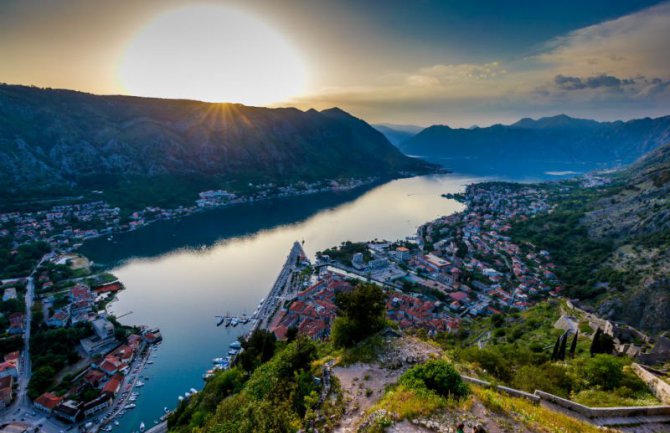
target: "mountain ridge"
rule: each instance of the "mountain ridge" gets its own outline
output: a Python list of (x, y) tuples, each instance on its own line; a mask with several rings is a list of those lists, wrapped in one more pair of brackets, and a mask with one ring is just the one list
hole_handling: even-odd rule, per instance
[(464, 129), (451, 127), (444, 125), (434, 125), (425, 129), (414, 137), (400, 144), (399, 148), (406, 154), (429, 158), (477, 158), (484, 162), (491, 161), (536, 161), (540, 162), (561, 161), (586, 162), (594, 166), (598, 164), (612, 166), (630, 163), (663, 143), (670, 141), (670, 116), (665, 116), (654, 119), (646, 118), (626, 121), (600, 122), (588, 119), (577, 119), (563, 114), (534, 120), (526, 117), (510, 125), (497, 124), (484, 128)]
[(292, 107), (278, 108), (251, 107), (240, 104), (223, 104), (117, 95), (103, 96), (67, 90), (8, 85), (0, 85), (0, 194), (9, 199), (13, 195), (37, 195), (49, 197), (55, 194), (77, 194), (83, 190), (125, 188), (136, 180), (157, 179), (163, 177), (182, 178), (206, 189), (230, 182), (288, 182), (348, 177), (394, 177), (406, 172), (428, 172), (435, 169), (430, 164), (404, 156), (379, 132), (363, 121), (338, 108), (302, 111)]

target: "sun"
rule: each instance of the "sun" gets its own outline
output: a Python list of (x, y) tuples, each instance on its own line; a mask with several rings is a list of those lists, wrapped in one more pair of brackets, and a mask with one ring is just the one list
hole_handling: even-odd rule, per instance
[(141, 96), (192, 99), (214, 102), (235, 102), (251, 105), (265, 105), (285, 101), (302, 93), (306, 85), (307, 77), (306, 66), (298, 52), (281, 34), (255, 17), (227, 7), (201, 5), (174, 9), (156, 17), (132, 38), (119, 64), (119, 80), (124, 89), (131, 94)]

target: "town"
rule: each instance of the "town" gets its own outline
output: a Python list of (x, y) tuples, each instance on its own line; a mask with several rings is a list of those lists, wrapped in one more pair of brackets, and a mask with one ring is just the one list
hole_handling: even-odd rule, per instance
[(0, 418), (19, 427), (38, 426), (44, 431), (53, 432), (69, 429), (68, 425), (79, 424), (81, 431), (111, 430), (111, 423), (119, 424), (118, 418), (135, 407), (134, 403), (147, 377), (142, 374), (144, 368), (153, 363), (151, 359), (163, 337), (158, 329), (122, 326), (106, 309), (124, 287), (113, 275), (106, 273), (92, 274), (89, 261), (85, 257), (70, 253), (49, 253), (42, 258), (29, 276), (2, 280), (2, 319), (0, 330), (2, 336), (3, 361), (0, 365)]
[[(18, 245), (43, 241), (48, 243), (54, 249), (74, 251), (83, 241), (102, 236), (111, 236), (116, 233), (133, 230), (156, 221), (174, 219), (212, 208), (237, 205), (269, 199), (314, 194), (320, 192), (350, 190), (380, 180), (371, 176), (370, 178), (356, 179), (351, 178), (313, 182), (299, 182), (285, 186), (276, 185), (272, 183), (258, 184), (249, 183), (244, 193), (235, 193), (220, 189), (200, 192), (192, 205), (166, 209), (156, 206), (148, 206), (141, 210), (131, 211), (121, 209), (101, 200), (82, 203), (56, 205), (47, 210), (0, 213), (0, 241), (11, 244), (15, 249)], [(93, 191), (99, 195), (103, 191)]]
[[(336, 315), (335, 296), (338, 291), (351, 289), (356, 280), (371, 281), (388, 289), (387, 314), (402, 329), (411, 329), (432, 334), (457, 330), (461, 321), (509, 310), (525, 310), (539, 300), (558, 296), (562, 289), (553, 271), (554, 265), (548, 252), (535, 250), (531, 245), (516, 245), (506, 234), (513, 219), (523, 219), (551, 209), (547, 192), (543, 187), (491, 183), (468, 186), (466, 192), (458, 197), (468, 205), (465, 211), (436, 219), (419, 227), (416, 235), (397, 242), (344, 243), (339, 246), (318, 253), (311, 278), (302, 281), (302, 286), (281, 293), (279, 302), (271, 296), (264, 302), (273, 302), (278, 309), (266, 326), (280, 338), (285, 338), (289, 329), (296, 328), (298, 333), (319, 339), (329, 336), (330, 325)], [(308, 263), (292, 271), (304, 274), (304, 268), (312, 265)]]

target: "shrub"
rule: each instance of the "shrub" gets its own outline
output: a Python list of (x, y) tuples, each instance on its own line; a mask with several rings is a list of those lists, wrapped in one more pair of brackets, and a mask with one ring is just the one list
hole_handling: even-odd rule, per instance
[(605, 390), (610, 390), (618, 387), (624, 378), (623, 361), (613, 356), (604, 354), (597, 354), (592, 358), (587, 360), (584, 367), (584, 374), (586, 379), (591, 386), (597, 386)]
[(424, 388), (444, 397), (450, 397), (458, 399), (465, 396), (470, 392), (467, 386), (463, 381), (461, 376), (449, 362), (442, 360), (431, 360), (425, 363), (415, 366), (410, 369), (401, 376), (399, 383), (409, 388), (418, 389)]

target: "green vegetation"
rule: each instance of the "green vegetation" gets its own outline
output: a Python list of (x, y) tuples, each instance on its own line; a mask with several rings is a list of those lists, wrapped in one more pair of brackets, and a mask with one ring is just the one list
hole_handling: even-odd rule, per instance
[(517, 243), (529, 242), (539, 248), (549, 251), (557, 267), (556, 274), (565, 285), (569, 296), (585, 299), (594, 297), (602, 293), (603, 289), (594, 288), (595, 283), (603, 280), (604, 275), (599, 275), (595, 272), (604, 262), (614, 249), (612, 242), (607, 240), (600, 241), (592, 240), (588, 235), (588, 231), (581, 221), (595, 198), (600, 196), (597, 191), (575, 188), (566, 196), (558, 196), (558, 206), (552, 213), (539, 215), (526, 221), (515, 221), (510, 234)]
[(382, 329), (386, 323), (385, 316), (386, 295), (380, 287), (371, 283), (357, 284), (351, 292), (344, 291), (337, 293), (335, 300), (338, 309), (337, 316), (332, 327), (331, 336), (333, 343), (336, 347), (350, 347)]
[(247, 372), (252, 372), (260, 365), (270, 360), (274, 354), (276, 346), (276, 338), (273, 332), (262, 329), (257, 329), (246, 339), (240, 338), (241, 347), (244, 349), (237, 357), (237, 362), (242, 369)]
[(427, 361), (426, 363), (417, 365), (411, 368), (402, 375), (398, 383), (412, 389), (424, 392), (431, 392), (443, 397), (458, 399), (465, 397), (469, 392), (468, 386), (463, 381), (460, 375), (455, 369), (452, 364), (444, 360), (437, 359)]
[(488, 409), (495, 413), (502, 414), (510, 414), (513, 418), (533, 431), (548, 433), (562, 433), (566, 432), (575, 433), (598, 433), (602, 432), (601, 428), (592, 424), (578, 420), (558, 412), (553, 411), (545, 407), (536, 405), (524, 399), (516, 398), (488, 389), (484, 389), (477, 387), (473, 387), (472, 391), (484, 405)]
[[(437, 340), (453, 357), (455, 361), (467, 369), (474, 369), (482, 377), (531, 393), (538, 389), (566, 398), (581, 402), (591, 402), (600, 395), (610, 394), (600, 405), (624, 406), (643, 404), (654, 399), (645, 385), (628, 367), (630, 360), (603, 353), (590, 353), (592, 339), (581, 334), (573, 344), (574, 335), (559, 341), (565, 331), (553, 328), (553, 324), (560, 316), (561, 303), (556, 302), (544, 302), (521, 314), (497, 315), (465, 325), (458, 335), (439, 335)], [(505, 329), (504, 335), (496, 335), (495, 330)], [(555, 349), (560, 353), (565, 352), (565, 356), (554, 356)], [(476, 341), (486, 341), (480, 349)], [(493, 331), (489, 339), (485, 338), (488, 331)]]
[(49, 245), (45, 242), (40, 242), (21, 244), (15, 251), (11, 246), (10, 237), (2, 237), (0, 240), (0, 278), (14, 278), (18, 276), (28, 276), (32, 270), (44, 254), (48, 253), (50, 249)]
[(202, 431), (251, 433), (256, 432), (295, 432), (313, 416), (312, 409), (317, 400), (319, 386), (314, 379), (312, 363), (317, 358), (317, 347), (315, 343), (305, 338), (299, 338), (282, 349), (267, 362), (258, 366), (248, 378), (238, 367), (218, 374), (206, 385), (205, 389), (190, 401), (181, 404), (168, 420), (171, 431), (179, 432), (190, 432), (194, 429), (202, 429)]
[(346, 241), (347, 242), (342, 242), (340, 246), (327, 249), (317, 253), (317, 257), (321, 257), (325, 255), (329, 256), (332, 260), (340, 262), (350, 267), (353, 256), (357, 253), (362, 253), (365, 261), (368, 261), (372, 259), (372, 255), (367, 247), (367, 243)]
[(31, 337), (30, 344), (32, 366), (33, 372), (28, 389), (29, 396), (34, 399), (51, 387), (57, 373), (63, 368), (76, 362), (80, 359), (76, 349), (80, 340), (92, 334), (90, 326), (82, 324), (71, 328), (51, 329), (40, 329)]

